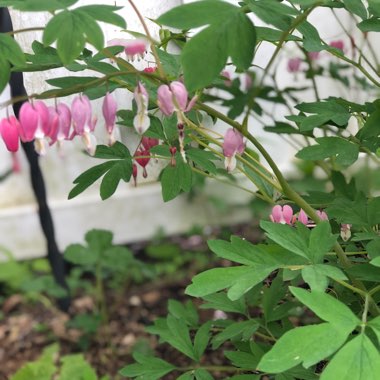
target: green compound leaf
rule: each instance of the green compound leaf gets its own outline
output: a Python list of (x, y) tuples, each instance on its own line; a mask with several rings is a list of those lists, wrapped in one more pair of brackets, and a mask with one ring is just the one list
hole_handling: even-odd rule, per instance
[(180, 29), (189, 29), (212, 24), (217, 23), (221, 20), (229, 17), (231, 13), (239, 11), (239, 8), (223, 1), (209, 0), (200, 1), (179, 6), (172, 9), (160, 16), (157, 20), (158, 23)]
[(184, 162), (181, 156), (178, 153), (176, 156), (176, 163), (175, 167), (170, 164), (165, 168), (163, 170), (160, 176), (161, 185), (162, 189), (162, 195), (164, 202), (171, 200), (178, 196), (182, 191), (189, 192), (192, 186), (192, 172), (189, 164)]
[(121, 179), (122, 181), (128, 182), (132, 174), (132, 160), (128, 148), (120, 142), (116, 142), (112, 147), (98, 145), (94, 157), (97, 158), (106, 159), (110, 160), (101, 164), (94, 166), (83, 173), (74, 180), (75, 187), (69, 193), (68, 199), (71, 199), (83, 192), (85, 190), (101, 177), (104, 175), (100, 188), (100, 194), (102, 199), (105, 200), (114, 194)]
[(295, 328), (287, 332), (278, 340), (270, 351), (264, 355), (258, 365), (258, 369), (264, 372), (275, 373), (280, 373), (292, 368), (301, 363), (307, 368), (326, 358), (335, 352), (347, 340), (347, 334), (335, 326), (329, 323), (325, 323), (317, 325), (312, 325), (304, 327)]
[(65, 65), (72, 63), (81, 53), (85, 46), (86, 41), (93, 45), (98, 50), (102, 49), (104, 45), (104, 35), (98, 23), (100, 21), (113, 24), (122, 27), (126, 26), (124, 20), (118, 15), (113, 12), (121, 8), (103, 5), (95, 6), (90, 5), (71, 10), (65, 9), (53, 17), (48, 23), (44, 31), (43, 38), (44, 45), (47, 46), (57, 40), (57, 51), (60, 58)]
[(268, 276), (277, 266), (259, 265), (255, 267), (249, 267), (245, 266), (225, 268), (217, 268), (206, 271), (195, 276), (192, 280), (192, 284), (186, 288), (186, 294), (188, 294), (196, 297), (209, 295), (223, 289), (230, 288), (228, 292), (228, 298), (232, 300), (232, 301), (237, 300), (245, 293)]
[(347, 280), (346, 275), (338, 268), (328, 265), (324, 264), (306, 265), (302, 270), (302, 276), (305, 282), (309, 284), (310, 288), (313, 290), (323, 292), (325, 291), (329, 283), (328, 278), (339, 280)]
[(363, 20), (367, 18), (367, 11), (362, 1), (363, 0), (343, 0), (344, 5), (347, 10), (358, 16)]
[(349, 166), (355, 162), (358, 158), (359, 152), (359, 146), (344, 139), (339, 137), (332, 136), (328, 137), (324, 137), (316, 138), (317, 145), (309, 146), (302, 149), (296, 154), (296, 157), (305, 160), (322, 160), (331, 157), (335, 157), (335, 162), (340, 165), (345, 166)]
[(145, 356), (141, 354), (136, 353), (133, 355), (137, 363), (129, 365), (120, 370), (119, 375), (129, 377), (136, 377), (141, 379), (152, 380), (157, 380), (162, 378), (169, 373), (175, 369), (175, 366), (161, 359), (156, 358), (151, 356)]
[(256, 32), (251, 20), (240, 8), (222, 1), (206, 0), (176, 7), (163, 15), (156, 21), (162, 24), (177, 28), (186, 29), (209, 25), (186, 43), (181, 56), (186, 86), (191, 91), (207, 86), (218, 76), (225, 65), (228, 57), (230, 57), (239, 70), (248, 69), (252, 62), (256, 40)]
[(360, 334), (349, 342), (335, 355), (322, 374), (320, 380), (376, 380), (379, 378), (380, 368), (380, 354), (378, 350), (367, 336), (363, 334)]
[(329, 322), (337, 328), (343, 331), (346, 335), (352, 331), (361, 322), (352, 311), (350, 308), (335, 298), (325, 293), (317, 291), (312, 291), (310, 292), (301, 288), (289, 287), (290, 290), (297, 299), (313, 311), (321, 319)]

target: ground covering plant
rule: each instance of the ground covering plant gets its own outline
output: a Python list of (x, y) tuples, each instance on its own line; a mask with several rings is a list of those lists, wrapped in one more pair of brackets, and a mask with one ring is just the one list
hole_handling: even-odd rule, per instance
[[(355, 181), (349, 170), (356, 163), (364, 163), (367, 176), (378, 169), (380, 112), (379, 105), (379, 65), (371, 36), (380, 30), (380, 3), (376, 0), (287, 0), (246, 0), (232, 4), (217, 0), (204, 0), (174, 8), (154, 20), (160, 27), (160, 39), (154, 39), (135, 3), (128, 0), (144, 27), (144, 34), (131, 33), (136, 38), (105, 41), (98, 22), (107, 22), (126, 30), (126, 21), (116, 13), (121, 7), (104, 5), (76, 6), (76, 0), (8, 1), (0, 4), (24, 11), (49, 11), (53, 16), (44, 29), (42, 42), (33, 42), (33, 54), (25, 54), (9, 34), (0, 34), (1, 86), (5, 87), (11, 71), (35, 71), (64, 66), (69, 71), (92, 70), (93, 76), (52, 78), (47, 82), (54, 88), (41, 94), (33, 94), (23, 105), (18, 119), (10, 116), (1, 121), (1, 134), (8, 149), (16, 152), (19, 141), (35, 141), (36, 151), (47, 154), (48, 146), (80, 136), (88, 153), (101, 162), (76, 178), (68, 198), (76, 197), (101, 177), (100, 194), (102, 200), (111, 197), (121, 181), (138, 181), (138, 173), (148, 176), (147, 165), (153, 157), (166, 163), (159, 177), (165, 202), (191, 190), (203, 177), (225, 182), (249, 192), (272, 205), (272, 214), (259, 223), (267, 241), (255, 245), (242, 238), (209, 241), (209, 247), (217, 256), (230, 262), (229, 266), (212, 268), (195, 276), (185, 293), (203, 300), (202, 307), (218, 310), (219, 319), (202, 321), (194, 304), (171, 303), (167, 317), (159, 319), (147, 330), (188, 357), (188, 366), (180, 367), (151, 355), (136, 353), (135, 362), (120, 370), (123, 377), (143, 379), (160, 379), (173, 372), (180, 380), (221, 378), (242, 379), (377, 379), (380, 371), (379, 247), (380, 200), (371, 186)], [(299, 147), (295, 157), (308, 163), (310, 170), (317, 168), (326, 184), (325, 192), (308, 187), (296, 192), (255, 132), (268, 104), (280, 104), (288, 108), (287, 118), (263, 125), (268, 132), (285, 135), (287, 140)], [(365, 91), (369, 97), (365, 103), (356, 103), (343, 97), (320, 98), (318, 80), (326, 75), (345, 88)], [(345, 38), (329, 41), (323, 40), (309, 17), (321, 8), (331, 11)], [(287, 67), (291, 75), (302, 76), (306, 87), (279, 88), (275, 70), (287, 46), (296, 46), (301, 56), (288, 58)], [(108, 145), (97, 145), (93, 134), (96, 124), (90, 100), (102, 97), (102, 110), (108, 135)], [(141, 139), (134, 153), (116, 139), (115, 124), (134, 129)], [(117, 90), (134, 93), (132, 109), (119, 111), (113, 92)], [(220, 350), (226, 360), (223, 366), (209, 365), (204, 359), (206, 350)], [(273, 53), (264, 67), (251, 63), (269, 43), (274, 45)], [(344, 27), (337, 12), (347, 12), (355, 26), (355, 34)], [(302, 102), (303, 92), (310, 87), (315, 94), (314, 102)], [(229, 126), (223, 135), (213, 126), (221, 121)], [(234, 180), (236, 174), (247, 177), (251, 185)], [(77, 93), (69, 108), (63, 97)], [(56, 106), (46, 107), (44, 99), (56, 98)], [(252, 14), (267, 25), (257, 27), (252, 20)], [(135, 67), (138, 58), (147, 64), (141, 71)], [(180, 48), (180, 54), (169, 53), (171, 44)], [(325, 67), (319, 61), (322, 54), (330, 58)], [(87, 42), (97, 51), (86, 49)], [(219, 103), (228, 111), (219, 111)]]

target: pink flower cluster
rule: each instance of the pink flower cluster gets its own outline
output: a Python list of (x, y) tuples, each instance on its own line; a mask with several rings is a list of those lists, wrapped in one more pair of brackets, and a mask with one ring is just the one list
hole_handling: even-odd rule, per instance
[[(29, 142), (34, 141), (36, 152), (41, 155), (46, 155), (46, 149), (48, 144), (50, 146), (56, 143), (60, 145), (63, 140), (72, 140), (76, 135), (81, 137), (89, 154), (94, 154), (96, 146), (96, 140), (93, 134), (97, 120), (92, 113), (92, 107), (89, 98), (85, 95), (79, 95), (74, 98), (70, 107), (63, 103), (59, 103), (55, 106), (48, 106), (42, 101), (26, 102), (21, 106), (19, 114), (19, 119), (13, 116), (0, 120), (0, 134), (8, 150), (15, 153), (19, 147), (19, 139), (23, 142)], [(115, 124), (117, 107), (116, 101), (111, 94), (107, 93), (104, 99), (102, 110), (105, 121), (106, 128), (109, 135), (109, 143), (112, 144), (115, 140), (113, 134)]]
[[(296, 73), (300, 71), (301, 69), (302, 59), (298, 57), (293, 57), (288, 60), (287, 65), (287, 71), (291, 73)], [(343, 53), (345, 49), (345, 45), (343, 40), (335, 40), (330, 42), (329, 46), (333, 48), (339, 49)], [(318, 60), (320, 56), (320, 52), (318, 51), (313, 51), (315, 52), (310, 52), (309, 51), (308, 56), (311, 61), (316, 61)], [(354, 41), (352, 37), (350, 37), (350, 40), (352, 48), (354, 49), (355, 45)]]
[[(297, 216), (295, 215), (292, 208), (288, 205), (280, 206), (282, 205), (277, 205), (273, 207), (270, 217), (269, 217), (272, 222), (277, 223), (292, 225), (294, 225), (297, 221), (309, 227), (314, 227), (315, 225), (314, 221), (310, 220), (305, 212), (301, 209)], [(317, 210), (316, 213), (318, 217), (322, 220), (328, 220), (327, 214), (323, 211)]]

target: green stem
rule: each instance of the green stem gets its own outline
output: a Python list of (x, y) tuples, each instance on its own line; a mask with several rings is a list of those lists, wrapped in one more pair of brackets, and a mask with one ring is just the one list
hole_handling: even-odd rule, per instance
[(379, 291), (380, 291), (380, 285), (379, 285), (375, 287), (368, 292), (368, 294), (372, 296), (373, 295)]
[(197, 168), (193, 167), (191, 167), (192, 171), (205, 177), (213, 179), (221, 183), (237, 188), (249, 193), (262, 199), (266, 201), (268, 201), (265, 197), (260, 194), (257, 193), (252, 191), (245, 187), (222, 179), (218, 177), (211, 174), (205, 172)]
[(32, 27), (28, 28), (25, 28), (12, 31), (10, 31), (4, 34), (13, 35), (26, 32), (37, 31), (41, 31), (45, 30), (45, 27)]
[(367, 321), (367, 317), (369, 308), (369, 300), (370, 296), (367, 294), (365, 298), (364, 308), (362, 316), (362, 319), (361, 332), (364, 333)]
[(264, 71), (259, 87), (261, 87), (266, 76), (275, 60), (277, 56), (280, 52), (284, 43), (289, 35), (303, 22), (304, 22), (313, 10), (317, 7), (323, 4), (323, 1), (319, 1), (319, 2), (315, 4), (310, 8), (296, 17), (293, 21), (291, 26), (288, 30), (284, 31), (280, 37), (279, 41), (274, 52), (269, 61)]
[(360, 294), (364, 299), (367, 295), (368, 294), (364, 291), (356, 287), (351, 285), (344, 281), (336, 279), (334, 279), (334, 281), (347, 288), (351, 290), (352, 292)]
[(96, 295), (98, 306), (98, 311), (101, 317), (102, 322), (103, 324), (107, 324), (108, 319), (105, 300), (104, 289), (103, 281), (102, 276), (102, 268), (100, 263), (99, 261), (96, 265), (96, 270), (95, 274), (96, 278)]
[(203, 369), (212, 372), (239, 372), (243, 371), (245, 372), (247, 371), (252, 372), (252, 369), (247, 369), (239, 368), (232, 366), (199, 366), (193, 365), (195, 366), (185, 367), (177, 367), (176, 370), (181, 372), (194, 371), (197, 369)]

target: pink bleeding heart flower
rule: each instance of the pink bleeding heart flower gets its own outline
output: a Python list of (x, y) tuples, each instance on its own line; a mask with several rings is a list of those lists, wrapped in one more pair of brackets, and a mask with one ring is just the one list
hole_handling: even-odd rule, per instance
[(9, 152), (17, 152), (19, 148), (19, 134), (20, 126), (19, 122), (16, 117), (12, 116), (8, 118), (2, 119), (0, 122), (0, 130), (1, 136)]
[(244, 73), (240, 78), (241, 84), (241, 88), (243, 92), (247, 92), (252, 88), (253, 84), (252, 76), (248, 73)]
[(81, 95), (74, 98), (71, 107), (71, 113), (74, 131), (70, 137), (70, 139), (74, 138), (76, 135), (81, 136), (86, 148), (87, 152), (91, 155), (95, 154), (96, 144), (96, 139), (92, 132), (93, 132), (97, 121), (92, 115), (92, 109), (90, 101), (86, 95)]
[(106, 130), (107, 130), (109, 137), (109, 145), (113, 145), (115, 143), (115, 139), (113, 131), (114, 131), (116, 117), (117, 107), (117, 103), (113, 96), (109, 93), (107, 91), (107, 94), (105, 95), (102, 107), (102, 111), (105, 121)]
[(157, 102), (160, 109), (163, 114), (167, 116), (171, 116), (175, 110), (178, 113), (183, 112), (187, 112), (191, 110), (195, 103), (198, 97), (194, 96), (188, 103), (188, 94), (187, 90), (185, 86), (182, 82), (178, 81), (174, 81), (169, 85), (162, 85), (158, 88), (157, 93)]
[(147, 176), (146, 166), (147, 166), (150, 160), (150, 154), (149, 150), (139, 150), (135, 153), (134, 157), (136, 161), (143, 169), (143, 177), (146, 178)]
[(57, 142), (59, 144), (64, 140), (68, 140), (70, 135), (71, 121), (71, 113), (70, 109), (67, 105), (63, 103), (59, 103), (56, 107), (48, 107), (49, 111), (49, 118), (51, 127), (49, 135), (51, 139), (51, 145)]
[(317, 209), (316, 213), (319, 218), (323, 221), (328, 220), (328, 216), (327, 216), (326, 212), (318, 210)]
[(143, 58), (146, 53), (148, 45), (147, 41), (144, 39), (140, 38), (138, 39), (113, 39), (109, 41), (108, 41), (107, 45), (110, 46), (123, 46), (127, 59), (133, 61), (136, 56), (138, 59)]
[(141, 145), (143, 146), (145, 150), (149, 150), (153, 147), (158, 145), (159, 143), (159, 139), (152, 138), (144, 136), (141, 141)]
[(278, 205), (277, 205), (273, 207), (270, 217), (271, 221), (275, 223), (285, 224), (292, 225), (293, 223), (293, 211), (291, 207), (287, 205), (282, 206)]
[(340, 235), (343, 240), (345, 242), (349, 240), (351, 236), (351, 229), (352, 225), (350, 224), (341, 224)]
[(309, 219), (307, 215), (303, 209), (301, 209), (298, 215), (298, 221), (303, 224), (306, 225), (308, 225), (309, 221)]
[(340, 50), (343, 52), (344, 50), (344, 44), (343, 40), (337, 40), (330, 42), (329, 46)]
[(298, 58), (292, 58), (288, 60), (287, 64), (287, 68), (288, 72), (293, 73), (299, 72), (302, 60), (301, 59), (301, 58), (296, 57)]
[(43, 101), (35, 101), (33, 104), (28, 102), (25, 103), (21, 106), (19, 114), (20, 129), (19, 131), (22, 142), (29, 142), (35, 140), (34, 144), (36, 152), (40, 155), (46, 155), (46, 145), (45, 136), (49, 136), (50, 130), (49, 110)]
[(226, 70), (223, 70), (220, 75), (224, 78), (225, 78), (224, 85), (227, 87), (231, 87), (232, 85), (232, 78), (230, 72)]
[(148, 113), (149, 96), (144, 86), (139, 82), (135, 89), (134, 93), (134, 97), (137, 107), (137, 113), (133, 120), (133, 124), (135, 129), (140, 135), (146, 132), (150, 126), (150, 119)]
[(223, 153), (225, 157), (225, 166), (226, 170), (230, 172), (235, 169), (236, 165), (236, 154), (243, 154), (245, 149), (245, 145), (243, 136), (240, 132), (233, 128), (229, 128), (226, 132), (224, 136), (223, 149)]

